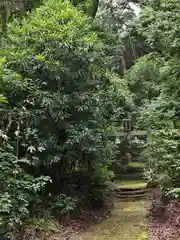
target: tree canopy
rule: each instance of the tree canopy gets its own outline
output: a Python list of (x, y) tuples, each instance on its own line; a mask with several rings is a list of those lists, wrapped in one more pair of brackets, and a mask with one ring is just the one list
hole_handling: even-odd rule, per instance
[(159, 182), (161, 186), (166, 189), (178, 185), (178, 175), (179, 163), (178, 159), (179, 153), (179, 82), (179, 74), (179, 26), (180, 20), (178, 12), (180, 7), (179, 2), (175, 0), (171, 1), (159, 0), (161, 1), (149, 1), (145, 3), (142, 3), (142, 7), (139, 21), (135, 27), (137, 32), (143, 36), (149, 48), (149, 54), (139, 59), (137, 63), (127, 72), (126, 78), (135, 103), (137, 107), (137, 116), (139, 116), (139, 126), (143, 127), (148, 130), (151, 135), (147, 149), (148, 163), (147, 174), (151, 179)]
[[(109, 174), (108, 166), (116, 155), (116, 145), (109, 139), (108, 134), (118, 121), (127, 115), (130, 107), (126, 94), (119, 90), (116, 81), (116, 74), (111, 72), (109, 66), (112, 56), (109, 52), (100, 33), (95, 31), (96, 27), (87, 16), (69, 3), (53, 0), (48, 1), (28, 14), (20, 21), (16, 19), (12, 20), (8, 26), (7, 34), (2, 38), (1, 47), (1, 63), (0, 84), (1, 94), (8, 103), (1, 102), (0, 109), (1, 142), (0, 173), (3, 183), (1, 189), (0, 203), (3, 223), (5, 227), (11, 230), (19, 227), (31, 217), (41, 214), (42, 206), (46, 207), (46, 198), (51, 195), (49, 202), (58, 201), (51, 206), (60, 206), (64, 200), (66, 205), (56, 211), (61, 214), (74, 208), (74, 198), (80, 204), (99, 206), (103, 204), (105, 191), (105, 182), (108, 178)], [(35, 204), (40, 212), (34, 213)]]
[[(20, 231), (33, 219), (43, 218), (45, 209), (53, 216), (58, 218), (71, 213), (83, 206), (98, 207), (102, 206), (108, 193), (107, 188), (107, 182), (113, 174), (108, 166), (116, 159), (117, 155), (122, 149), (122, 145), (118, 145), (110, 136), (110, 132), (118, 128), (122, 119), (131, 117), (137, 128), (148, 130), (149, 140), (143, 155), (146, 160), (146, 179), (157, 182), (163, 191), (173, 196), (179, 196), (179, 123), (180, 117), (179, 96), (179, 65), (180, 39), (179, 35), (180, 21), (179, 11), (180, 7), (178, 0), (121, 1), (117, 3), (113, 1), (68, 1), (54, 0), (40, 1), (34, 0), (21, 2), (14, 0), (3, 0), (0, 5), (1, 23), (2, 29), (0, 51), (0, 184), (0, 220), (3, 231), (13, 232)], [(136, 4), (139, 10), (138, 15), (134, 12), (132, 3)]]

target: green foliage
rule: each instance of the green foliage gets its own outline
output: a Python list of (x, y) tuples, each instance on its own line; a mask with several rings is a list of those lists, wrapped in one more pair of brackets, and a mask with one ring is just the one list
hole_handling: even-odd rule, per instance
[(146, 176), (150, 181), (154, 181), (159, 182), (159, 184), (162, 188), (166, 189), (170, 187), (172, 187), (178, 183), (179, 179), (180, 170), (179, 153), (179, 140), (175, 139), (177, 138), (179, 134), (177, 130), (173, 130), (167, 129), (165, 130), (161, 130), (157, 131), (157, 130), (152, 134), (147, 147), (147, 155), (148, 159)]
[[(100, 104), (105, 95), (107, 77), (103, 70), (100, 58), (103, 57), (103, 50), (101, 44), (97, 38), (95, 33), (90, 31), (90, 26), (78, 12), (69, 5), (54, 1), (49, 1), (46, 6), (40, 8), (26, 20), (24, 20), (23, 27), (12, 25), (12, 37), (18, 39), (17, 44), (11, 45), (6, 49), (9, 53), (7, 59), (7, 66), (17, 72), (14, 74), (9, 70), (5, 70), (7, 73), (1, 82), (1, 86), (11, 105), (12, 113), (18, 108), (25, 119), (21, 119), (20, 127), (21, 131), (19, 137), (24, 142), (22, 142), (26, 155), (30, 151), (31, 156), (37, 152), (40, 145), (44, 163), (50, 164), (59, 160), (61, 162), (60, 171), (63, 172), (63, 164), (68, 158), (70, 170), (75, 159), (80, 163), (83, 158), (84, 163), (87, 155), (91, 155), (92, 161), (101, 156), (100, 152), (105, 154), (103, 149), (101, 140), (105, 123), (99, 110)], [(68, 23), (62, 25), (61, 20), (71, 18)], [(15, 77), (15, 81), (10, 81), (9, 73)], [(27, 147), (26, 139), (34, 144)], [(15, 102), (12, 94), (12, 89), (16, 95)], [(28, 38), (24, 38), (24, 33), (28, 31)], [(28, 129), (32, 132), (27, 134)], [(49, 35), (46, 32), (50, 30)], [(34, 40), (37, 44), (33, 44)], [(18, 50), (18, 54), (14, 53)]]
[(146, 39), (147, 43), (150, 45), (153, 50), (162, 53), (166, 54), (164, 55), (171, 54), (177, 54), (179, 50), (179, 24), (180, 18), (178, 14), (179, 8), (180, 10), (179, 1), (177, 0), (160, 0), (158, 5), (155, 8), (153, 4), (148, 4), (148, 6), (144, 8), (141, 14), (141, 23), (139, 29), (141, 33)]
[(66, 196), (68, 195), (62, 194), (56, 197), (52, 206), (52, 209), (57, 212), (59, 216), (65, 215), (73, 211), (76, 205), (76, 199)]
[(180, 188), (171, 188), (173, 189), (168, 189), (167, 194), (166, 192), (167, 196), (168, 196), (172, 198), (177, 199), (180, 197)]
[(119, 38), (118, 34), (122, 34), (123, 30), (123, 25), (126, 24), (126, 26), (131, 24), (130, 23), (135, 19), (135, 15), (136, 16), (132, 8), (130, 3), (128, 1), (126, 4), (121, 1), (118, 1), (120, 2), (105, 0), (107, 1), (100, 1), (99, 8), (99, 10), (97, 14), (96, 19), (99, 23), (102, 28), (109, 33), (113, 34), (114, 35), (118, 38)]
[[(37, 233), (37, 231), (48, 232), (55, 232), (57, 229), (56, 223), (54, 219), (53, 219), (49, 216), (43, 216), (43, 218), (33, 218), (28, 220), (27, 225), (30, 229), (30, 226), (34, 232)], [(35, 233), (34, 235), (36, 235)]]
[(135, 1), (112, 1), (106, 0), (104, 1), (100, 1), (98, 13), (97, 14), (95, 20), (100, 27), (104, 31), (106, 35), (108, 40), (107, 44), (110, 45), (113, 43), (113, 48), (111, 45), (110, 49), (113, 54), (114, 58), (113, 65), (112, 67), (120, 74), (124, 77), (126, 70), (130, 68), (136, 61), (137, 57), (141, 56), (147, 52), (147, 45), (144, 40), (144, 37), (138, 33), (137, 29), (134, 26), (135, 23), (138, 22), (138, 17), (140, 10), (139, 5), (132, 3)]
[(2, 25), (1, 36), (2, 38), (2, 36), (7, 34), (7, 28), (8, 20), (12, 19), (12, 16), (21, 17), (21, 18), (27, 13), (25, 12), (31, 11), (31, 9), (35, 7), (41, 3), (43, 1), (39, 0), (25, 0), (21, 1), (17, 0), (1, 0), (0, 5), (0, 24)]
[(141, 11), (139, 20), (134, 26), (137, 33), (145, 39), (145, 41), (149, 48), (150, 54), (146, 55), (138, 60), (136, 64), (127, 72), (125, 79), (126, 79), (134, 101), (136, 118), (138, 121), (138, 127), (145, 129), (149, 132), (149, 142), (146, 149), (147, 159), (148, 159), (146, 175), (149, 180), (152, 181), (158, 182), (164, 190), (176, 187), (179, 182), (179, 168), (180, 164), (179, 159), (179, 116), (180, 111), (179, 104), (179, 86), (180, 81), (179, 74), (179, 68), (180, 64), (179, 59), (179, 41), (180, 43), (179, 33), (180, 19), (178, 15), (179, 6), (179, 1), (175, 0), (162, 0), (156, 1), (150, 0), (141, 2)]
[[(115, 81), (116, 76), (106, 69), (111, 59), (111, 54), (108, 55), (108, 49), (100, 39), (100, 34), (96, 33), (89, 19), (68, 3), (54, 0), (48, 0), (45, 4), (35, 10), (19, 23), (16, 19), (9, 24), (7, 37), (2, 39), (0, 69), (0, 87), (1, 93), (9, 104), (0, 103), (0, 122), (2, 142), (2, 166), (6, 169), (2, 171), (2, 177), (7, 185), (2, 187), (2, 210), (4, 214), (3, 221), (6, 225), (11, 224), (16, 227), (24, 223), (34, 212), (34, 204), (40, 205), (38, 200), (43, 201), (42, 206), (46, 205), (45, 200), (50, 192), (53, 196), (57, 196), (54, 207), (62, 215), (74, 209), (74, 197), (83, 195), (84, 203), (96, 206), (102, 205), (105, 196), (106, 182), (109, 177), (108, 166), (116, 153), (116, 146), (108, 137), (108, 133), (129, 110), (131, 104), (123, 90), (125, 88), (119, 89), (120, 83)], [(7, 147), (11, 146), (11, 153), (3, 143), (7, 140)], [(40, 214), (38, 209), (36, 215)], [(51, 177), (52, 181), (48, 181)]]
[(2, 95), (0, 95), (0, 102), (3, 103), (8, 103), (7, 99)]
[(161, 79), (161, 75), (159, 71), (161, 61), (159, 58), (157, 61), (157, 56), (149, 55), (146, 56), (141, 58), (137, 62), (127, 73), (125, 77), (128, 83), (129, 88), (133, 98), (135, 105), (140, 106), (146, 101), (151, 101), (151, 100), (159, 95), (160, 90), (158, 85)]
[(17, 162), (17, 158), (10, 152), (6, 152), (1, 149), (0, 156), (0, 181), (1, 179), (0, 188), (0, 211), (1, 215), (0, 220), (1, 225), (7, 230), (11, 230), (15, 229), (19, 227), (26, 222), (29, 217), (29, 206), (33, 200), (33, 197), (36, 196), (36, 198), (38, 193), (46, 184), (48, 180), (49, 182), (49, 177), (41, 177), (35, 178), (31, 175), (27, 174), (18, 166)]

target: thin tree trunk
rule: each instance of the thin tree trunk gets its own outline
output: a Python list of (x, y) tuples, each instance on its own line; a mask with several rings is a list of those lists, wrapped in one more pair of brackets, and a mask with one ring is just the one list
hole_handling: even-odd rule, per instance
[(1, 15), (2, 21), (2, 33), (4, 36), (7, 32), (7, 10), (5, 6), (2, 6), (1, 11), (2, 11)]
[(98, 10), (99, 2), (99, 0), (92, 0), (92, 7), (90, 12), (90, 16), (94, 19)]

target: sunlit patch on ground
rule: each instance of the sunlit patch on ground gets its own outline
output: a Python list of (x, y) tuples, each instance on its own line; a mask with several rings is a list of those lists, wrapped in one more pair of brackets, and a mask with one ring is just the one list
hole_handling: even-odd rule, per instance
[[(74, 237), (73, 240), (148, 240), (147, 232), (144, 226), (147, 225), (146, 221), (147, 221), (146, 217), (150, 204), (148, 200), (133, 200), (123, 201), (119, 199), (115, 199), (115, 204), (114, 209), (110, 216), (108, 216), (105, 220), (98, 224), (94, 226), (89, 228), (86, 232), (81, 234)], [(146, 182), (142, 180), (132, 181), (116, 181), (116, 183), (119, 187), (130, 188), (135, 188), (146, 187)]]
[(123, 181), (119, 180), (114, 182), (116, 183), (116, 185), (121, 188), (133, 188), (131, 189), (136, 188), (141, 188), (146, 187), (147, 183), (143, 180), (135, 180), (137, 181), (129, 180), (125, 180), (127, 181), (121, 180)]
[(123, 202), (117, 199), (117, 202), (116, 202), (114, 211), (113, 211), (111, 216), (110, 216), (105, 220), (99, 224), (90, 228), (87, 232), (75, 237), (74, 240), (146, 240), (147, 238), (146, 230), (143, 227), (146, 221), (146, 218), (147, 208), (150, 204), (146, 201), (129, 201)]
[(130, 167), (143, 169), (145, 166), (146, 165), (142, 162), (135, 162), (131, 161), (133, 162), (129, 162), (128, 166)]

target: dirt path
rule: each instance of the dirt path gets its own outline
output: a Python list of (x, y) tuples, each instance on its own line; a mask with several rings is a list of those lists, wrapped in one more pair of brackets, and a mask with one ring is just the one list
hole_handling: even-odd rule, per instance
[(142, 226), (146, 225), (146, 216), (148, 209), (149, 205), (149, 201), (145, 199), (143, 200), (134, 200), (123, 201), (119, 199), (116, 199), (114, 209), (111, 215), (105, 220), (99, 224), (94, 226), (90, 228), (86, 232), (74, 237), (73, 240), (147, 240), (147, 234), (145, 228)]

